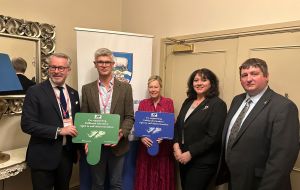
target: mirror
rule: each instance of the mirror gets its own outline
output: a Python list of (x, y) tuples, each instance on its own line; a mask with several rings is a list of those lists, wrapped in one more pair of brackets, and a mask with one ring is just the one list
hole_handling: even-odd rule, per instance
[[(18, 19), (7, 16), (0, 15), (0, 53), (4, 53), (9, 55), (10, 59), (22, 57), (27, 63), (27, 68), (25, 73), (21, 73), (27, 78), (38, 83), (48, 78), (47, 73), (48, 66), (46, 62), (46, 58), (54, 52), (55, 46), (55, 35), (54, 26), (49, 24), (27, 21), (22, 19)], [(22, 107), (25, 95), (25, 93), (17, 93), (14, 91), (6, 91), (0, 93), (0, 119), (2, 115), (9, 115), (20, 114), (22, 111)]]
[(39, 49), (37, 49), (38, 41), (39, 40), (35, 38), (28, 40), (30, 39), (17, 38), (13, 38), (10, 36), (4, 36), (0, 34), (0, 53), (5, 53), (9, 55), (11, 59), (17, 57), (21, 57), (25, 60), (27, 64), (27, 68), (24, 74), (29, 78), (31, 78), (35, 77), (37, 73), (35, 72), (39, 70), (39, 65), (36, 65), (41, 61), (35, 56), (40, 54)]

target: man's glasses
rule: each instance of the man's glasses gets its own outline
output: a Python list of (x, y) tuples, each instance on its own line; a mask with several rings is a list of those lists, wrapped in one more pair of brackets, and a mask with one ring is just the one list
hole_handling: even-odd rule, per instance
[(107, 66), (114, 63), (115, 62), (109, 61), (94, 61), (94, 65), (95, 64), (103, 66), (105, 66), (103, 65)]
[(49, 66), (49, 71), (56, 71), (56, 69), (60, 72), (62, 72), (69, 68), (70, 67), (65, 67), (61, 66), (57, 67), (58, 66)]

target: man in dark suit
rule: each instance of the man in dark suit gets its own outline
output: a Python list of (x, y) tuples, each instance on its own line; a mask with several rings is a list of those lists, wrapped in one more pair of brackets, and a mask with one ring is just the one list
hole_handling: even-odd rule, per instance
[(27, 78), (24, 74), (27, 68), (27, 63), (23, 58), (19, 57), (12, 59), (12, 64), (15, 70), (19, 80), (23, 88), (23, 90), (19, 91), (15, 91), (14, 94), (26, 94), (26, 92), (28, 89), (30, 87), (36, 84), (35, 82)]
[[(95, 51), (94, 61), (94, 65), (98, 72), (99, 79), (82, 87), (82, 105), (81, 112), (115, 114), (121, 115), (120, 116), (119, 143), (112, 145), (103, 145), (101, 151), (101, 157), (99, 163), (89, 167), (91, 168), (92, 182), (92, 190), (100, 190), (104, 189), (104, 184), (106, 175), (109, 179), (110, 190), (121, 189), (122, 183), (122, 173), (125, 153), (129, 150), (128, 136), (133, 125), (134, 120), (133, 101), (131, 85), (120, 81), (114, 78), (112, 71), (115, 63), (113, 53), (108, 49), (102, 48)], [(81, 179), (87, 177), (86, 173), (81, 172)], [(86, 152), (88, 150), (86, 145)], [(84, 165), (84, 162), (80, 163)]]
[(290, 174), (297, 158), (299, 147), (299, 127), (298, 110), (295, 104), (290, 100), (276, 93), (268, 87), (269, 76), (266, 61), (256, 58), (252, 58), (245, 61), (240, 67), (240, 82), (246, 92), (235, 97), (232, 102), (226, 120), (223, 135), (223, 148), (218, 179), (229, 177), (229, 190), (291, 190)]
[(69, 190), (69, 181), (71, 176), (73, 163), (77, 160), (76, 155), (76, 148), (72, 142), (72, 137), (77, 136), (77, 131), (73, 123), (73, 119), (76, 112), (80, 111), (78, 92), (64, 83), (70, 72), (71, 59), (66, 55), (61, 53), (54, 53), (49, 58), (49, 69), (48, 71), (50, 79), (36, 85), (28, 89), (24, 102), (21, 123), (22, 130), (31, 136), (27, 150), (26, 161), (31, 170), (32, 183), (34, 190), (53, 190)]

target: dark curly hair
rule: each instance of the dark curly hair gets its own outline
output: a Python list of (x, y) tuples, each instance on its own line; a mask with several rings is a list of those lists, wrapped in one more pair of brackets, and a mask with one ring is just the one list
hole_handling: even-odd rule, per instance
[(215, 74), (210, 70), (206, 68), (202, 68), (202, 69), (195, 70), (190, 76), (188, 81), (187, 84), (188, 88), (187, 93), (188, 98), (191, 99), (195, 99), (197, 98), (197, 94), (194, 89), (193, 84), (194, 79), (197, 74), (203, 79), (206, 79), (210, 81), (211, 85), (211, 86), (205, 94), (206, 99), (207, 98), (211, 98), (214, 97), (219, 96), (219, 81)]

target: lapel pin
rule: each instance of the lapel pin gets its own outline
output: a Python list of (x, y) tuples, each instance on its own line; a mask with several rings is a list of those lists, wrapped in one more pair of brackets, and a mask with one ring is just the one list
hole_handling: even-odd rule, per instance
[(202, 110), (208, 109), (209, 107), (207, 104)]
[(76, 101), (75, 103), (77, 106), (78, 102), (78, 101)]

